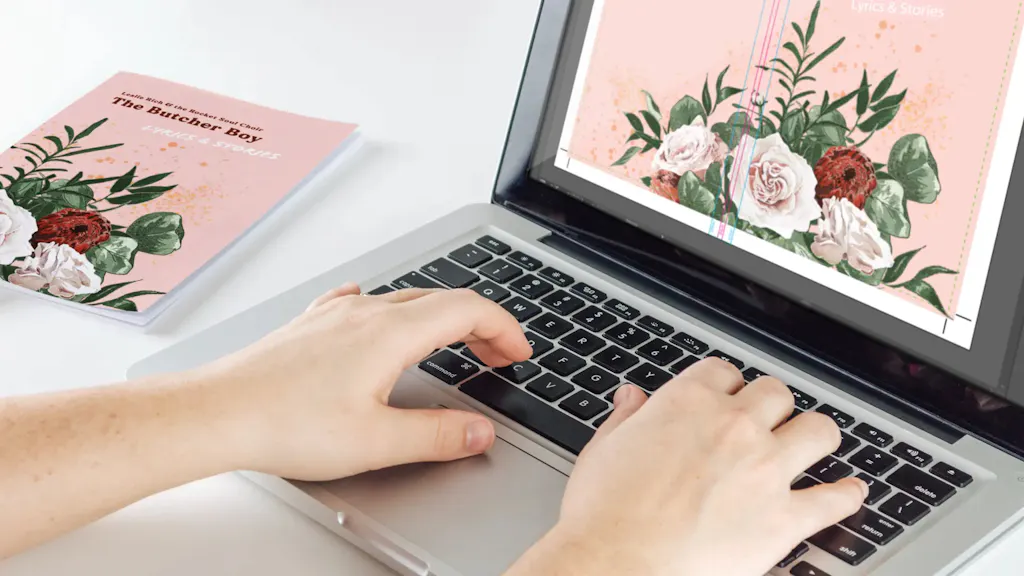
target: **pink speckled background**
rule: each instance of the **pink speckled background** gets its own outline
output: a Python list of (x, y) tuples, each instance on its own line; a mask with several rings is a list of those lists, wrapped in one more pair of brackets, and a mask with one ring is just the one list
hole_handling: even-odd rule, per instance
[[(1021, 0), (998, 0), (982, 4), (947, 0), (907, 3), (944, 9), (942, 18), (856, 11), (854, 6), (868, 2), (844, 0), (823, 2), (811, 48), (818, 53), (843, 35), (847, 42), (812, 72), (818, 82), (810, 88), (827, 89), (835, 96), (857, 88), (864, 68), (874, 84), (894, 69), (900, 70), (889, 94), (909, 89), (898, 117), (863, 147), (865, 154), (879, 162), (886, 162), (891, 145), (904, 134), (919, 133), (926, 137), (936, 158), (943, 190), (936, 204), (908, 204), (913, 233), (909, 239), (893, 239), (894, 254), (927, 246), (912, 262), (905, 278), (927, 265), (943, 265), (960, 271), (966, 268), (967, 253), (991, 159), (990, 142), (994, 142), (1018, 40)], [(644, 109), (643, 88), (651, 92), (665, 113), (684, 94), (698, 99), (707, 73), (713, 86), (716, 75), (728, 64), (727, 85), (743, 87), (762, 4), (760, 0), (689, 2), (670, 0), (607, 0), (569, 152), (572, 157), (642, 186), (638, 179), (650, 175), (654, 151), (635, 158), (624, 167), (609, 167), (627, 147), (625, 140), (631, 129), (622, 112)], [(790, 0), (786, 22), (781, 22), (788, 0), (782, 0), (767, 58), (775, 57), (780, 26), (786, 28), (781, 41), (799, 43), (790, 21), (805, 27), (816, 1)], [(930, 279), (952, 315), (960, 287), (961, 277), (935, 276)], [(722, 105), (708, 122), (724, 122), (734, 110)], [(903, 291), (895, 291), (904, 299), (929, 308), (928, 304)], [(785, 93), (775, 81), (768, 99)], [(774, 0), (767, 0), (762, 35)], [(855, 118), (851, 105), (843, 109), (849, 123)], [(755, 63), (762, 46), (758, 36)], [(749, 84), (757, 72), (751, 69)]]
[[(176, 185), (178, 186), (150, 203), (124, 207), (104, 214), (115, 224), (127, 226), (146, 212), (175, 212), (182, 216), (185, 233), (181, 249), (166, 257), (137, 253), (134, 269), (126, 276), (106, 275), (105, 284), (139, 280), (129, 291), (148, 290), (167, 292), (218, 253), (285, 196), (299, 182), (356, 129), (354, 125), (311, 118), (278, 111), (190, 87), (131, 73), (119, 73), (80, 99), (20, 141), (33, 142), (52, 150), (53, 145), (43, 139), (44, 136), (57, 135), (66, 143), (65, 124), (80, 132), (101, 118), (110, 119), (80, 143), (84, 148), (124, 142), (124, 147), (71, 157), (75, 165), (55, 164), (69, 171), (59, 177), (69, 178), (78, 171), (84, 172), (84, 180), (118, 176), (137, 166), (136, 179), (159, 173), (174, 172), (156, 185)], [(141, 111), (111, 104), (123, 92), (144, 96), (222, 117), (239, 123), (237, 127), (214, 119), (200, 119), (224, 127), (216, 133), (146, 112), (157, 104), (138, 101), (146, 106)], [(150, 125), (210, 138), (210, 145), (178, 139), (141, 130)], [(25, 152), (10, 149), (0, 156), (0, 172), (14, 174), (13, 166), (32, 167), (24, 160)], [(281, 154), (280, 159), (273, 160), (213, 147), (219, 141)], [(262, 128), (260, 131), (241, 129), (244, 132), (264, 138), (250, 145), (235, 136), (226, 136), (227, 128), (240, 127), (241, 123)], [(92, 185), (96, 199), (107, 195), (112, 183)], [(158, 297), (136, 298), (140, 311), (153, 304)], [(182, 110), (172, 110), (189, 117), (194, 115)]]

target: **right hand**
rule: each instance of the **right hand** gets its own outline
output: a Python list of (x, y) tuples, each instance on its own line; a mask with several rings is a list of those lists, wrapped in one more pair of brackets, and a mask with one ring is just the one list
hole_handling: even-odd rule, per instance
[(578, 459), (567, 488), (558, 524), (509, 574), (600, 574), (689, 575), (718, 574), (762, 576), (802, 540), (856, 512), (867, 495), (867, 485), (855, 478), (793, 492), (789, 485), (801, 472), (840, 446), (839, 427), (825, 415), (809, 411), (786, 423), (794, 408), (794, 397), (777, 378), (763, 377), (745, 387), (740, 371), (720, 359), (708, 359), (695, 364), (648, 399), (637, 387), (624, 387), (615, 394), (616, 409)]

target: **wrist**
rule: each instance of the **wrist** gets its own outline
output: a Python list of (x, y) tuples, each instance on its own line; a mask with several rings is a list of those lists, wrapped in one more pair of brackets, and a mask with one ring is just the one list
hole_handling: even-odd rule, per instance
[(505, 576), (590, 576), (594, 574), (657, 574), (653, 566), (649, 565), (637, 551), (616, 544), (617, 539), (606, 537), (598, 528), (577, 529), (561, 520), (507, 572)]

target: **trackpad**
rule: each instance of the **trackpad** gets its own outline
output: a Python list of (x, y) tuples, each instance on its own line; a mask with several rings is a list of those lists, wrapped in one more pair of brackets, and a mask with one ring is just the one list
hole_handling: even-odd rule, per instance
[(498, 576), (547, 531), (557, 521), (561, 499), (567, 480), (566, 476), (499, 438), (488, 454), (451, 463), (410, 465), (376, 472), (320, 485), (345, 502), (466, 576)]

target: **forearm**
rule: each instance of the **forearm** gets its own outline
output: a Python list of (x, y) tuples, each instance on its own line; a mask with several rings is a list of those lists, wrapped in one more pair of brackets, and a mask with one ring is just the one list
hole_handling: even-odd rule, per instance
[(0, 559), (101, 517), (149, 495), (192, 481), (245, 466), (238, 422), (232, 411), (233, 403), (228, 390), (196, 376), (165, 377), (91, 389), (0, 400)]
[(634, 556), (610, 553), (616, 547), (602, 546), (598, 541), (597, 531), (579, 533), (575, 535), (561, 526), (556, 526), (530, 549), (506, 572), (503, 576), (591, 576), (595, 574), (656, 574), (654, 567), (650, 566), (642, 559), (642, 555)]

